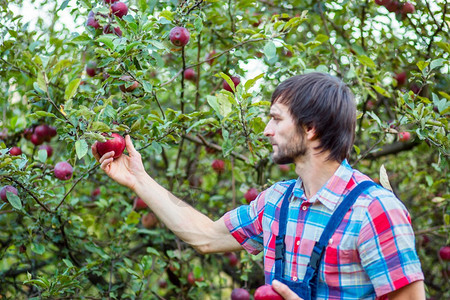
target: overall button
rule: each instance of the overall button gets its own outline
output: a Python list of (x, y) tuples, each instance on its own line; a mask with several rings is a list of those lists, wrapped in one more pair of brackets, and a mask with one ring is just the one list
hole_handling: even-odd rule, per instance
[(296, 244), (298, 247), (300, 245), (300, 241), (297, 241)]
[(333, 243), (333, 239), (331, 238), (330, 237), (329, 244), (330, 245)]
[(302, 205), (302, 210), (305, 210), (303, 211), (307, 210), (307, 206), (305, 204), (303, 207)]
[(293, 281), (297, 281), (298, 278), (294, 276), (293, 279)]

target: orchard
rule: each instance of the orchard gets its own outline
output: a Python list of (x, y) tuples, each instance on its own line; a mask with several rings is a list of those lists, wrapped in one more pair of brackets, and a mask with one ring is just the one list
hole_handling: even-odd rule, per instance
[[(447, 0), (425, 1), (368, 0), (364, 1), (249, 1), (43, 0), (9, 0), (0, 5), (0, 196), (0, 299), (229, 299), (240, 294), (241, 299), (256, 299), (255, 291), (264, 285), (262, 254), (253, 256), (243, 251), (224, 254), (201, 255), (170, 232), (138, 196), (114, 182), (101, 170), (91, 151), (93, 145), (98, 152), (114, 151), (116, 156), (127, 155), (123, 137), (129, 135), (143, 159), (145, 168), (152, 177), (175, 195), (215, 220), (231, 209), (246, 204), (275, 182), (296, 177), (295, 170), (289, 166), (278, 166), (270, 160), (271, 146), (263, 134), (269, 111), (271, 94), (279, 83), (290, 76), (315, 71), (326, 72), (343, 79), (355, 93), (358, 111), (355, 145), (349, 163), (395, 193), (409, 210), (416, 237), (416, 245), (425, 277), (426, 294), (429, 299), (449, 299), (450, 262), (449, 139), (450, 94), (448, 22), (449, 6)], [(28, 11), (37, 12), (31, 20), (24, 15)]]

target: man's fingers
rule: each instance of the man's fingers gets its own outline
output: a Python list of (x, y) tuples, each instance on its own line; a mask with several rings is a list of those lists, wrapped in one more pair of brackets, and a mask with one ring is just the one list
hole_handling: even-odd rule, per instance
[(102, 170), (106, 170), (111, 162), (113, 162), (114, 158), (112, 157), (104, 159), (103, 160), (104, 156), (102, 157), (101, 168)]
[(113, 158), (114, 154), (114, 151), (109, 151), (111, 152), (108, 152), (102, 156), (99, 160), (99, 163), (102, 164), (103, 164), (104, 161), (108, 159)]
[(94, 157), (98, 162), (100, 159), (100, 157), (97, 151), (97, 142), (95, 142), (91, 147), (91, 148), (92, 153)]
[(136, 154), (134, 153), (138, 151), (136, 151), (129, 135), (127, 135), (125, 136), (126, 148), (127, 150), (129, 155), (132, 156), (130, 155)]
[(286, 300), (302, 300), (302, 298), (301, 298), (286, 285), (277, 280), (273, 280), (272, 282), (272, 286), (274, 290), (278, 293)]

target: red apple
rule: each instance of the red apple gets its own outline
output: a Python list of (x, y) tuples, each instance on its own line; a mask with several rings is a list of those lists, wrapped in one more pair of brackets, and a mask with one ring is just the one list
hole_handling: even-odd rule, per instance
[(95, 198), (100, 195), (101, 191), (99, 187), (95, 188), (91, 193), (91, 197), (94, 198)]
[(244, 195), (245, 200), (246, 198), (247, 203), (249, 203), (254, 200), (256, 199), (259, 194), (258, 190), (257, 189), (252, 187), (253, 188), (248, 189), (246, 193)]
[(211, 165), (215, 172), (219, 174), (224, 172), (225, 168), (225, 163), (224, 161), (219, 159), (215, 159), (212, 163)]
[(190, 37), (190, 33), (189, 32), (186, 28), (182, 27), (173, 27), (169, 34), (170, 41), (171, 41), (173, 45), (180, 47), (184, 47), (189, 41)]
[(36, 146), (40, 145), (44, 142), (43, 138), (40, 137), (36, 134), (34, 133), (32, 134), (30, 139), (32, 143)]
[(151, 229), (155, 227), (158, 222), (158, 220), (154, 213), (153, 212), (149, 212), (147, 213), (141, 217), (141, 222), (144, 228)]
[(113, 33), (120, 37), (122, 37), (122, 32), (120, 28), (118, 27), (114, 27), (112, 31), (110, 25), (108, 25), (104, 27), (103, 32), (105, 34), (111, 34)]
[(398, 136), (399, 141), (404, 142), (406, 142), (411, 139), (410, 138), (411, 136), (409, 132), (400, 132), (399, 131)]
[(394, 1), (389, 1), (386, 3), (384, 5), (389, 12), (397, 12), (400, 6), (400, 3), (396, 0), (392, 0)]
[(16, 188), (10, 185), (7, 185), (3, 187), (0, 192), (0, 198), (5, 202), (7, 202), (7, 192), (10, 192), (16, 194), (14, 195), (18, 195), (18, 192)]
[(20, 147), (15, 146), (13, 147), (9, 150), (9, 154), (12, 156), (18, 156), (22, 154), (22, 151)]
[(51, 146), (49, 145), (41, 145), (39, 148), (39, 150), (43, 150), (42, 149), (47, 151), (47, 158), (51, 157), (53, 152), (53, 150)]
[(122, 2), (116, 2), (111, 5), (111, 12), (118, 17), (121, 18), (126, 15), (127, 15), (128, 11), (128, 8), (126, 4)]
[(439, 257), (444, 261), (450, 261), (450, 246), (444, 246), (440, 248), (439, 253)]
[(166, 280), (164, 279), (160, 279), (158, 282), (159, 287), (163, 289), (166, 288), (167, 288), (168, 285)]
[(30, 128), (26, 128), (23, 133), (25, 139), (30, 140), (31, 140), (31, 137), (34, 132), (34, 128), (32, 127), (28, 127)]
[(250, 296), (249, 292), (245, 289), (241, 288), (234, 288), (231, 294), (231, 300), (250, 300)]
[(408, 2), (404, 3), (404, 4), (402, 8), (402, 14), (414, 13), (415, 9), (415, 7), (412, 3)]
[[(101, 157), (105, 154), (111, 151), (114, 151), (114, 155), (113, 158), (115, 159), (121, 156), (125, 148), (125, 140), (120, 134), (116, 133), (112, 133), (111, 136), (114, 139), (110, 139), (105, 142), (96, 142), (96, 148), (97, 152), (100, 156)], [(108, 136), (107, 134), (103, 134), (104, 136)]]
[(148, 207), (147, 205), (141, 198), (137, 197), (134, 200), (133, 205), (133, 209), (138, 210), (147, 209)]
[(187, 280), (190, 285), (194, 285), (196, 281), (200, 282), (204, 280), (204, 278), (203, 277), (197, 278), (196, 279), (193, 272), (189, 272), (188, 277), (187, 275)]
[(194, 70), (189, 68), (184, 71), (184, 78), (187, 80), (195, 81), (196, 77), (196, 74)]
[(254, 300), (283, 300), (283, 297), (276, 292), (271, 285), (267, 284), (264, 285), (259, 287), (255, 290), (254, 296)]
[(125, 93), (126, 92), (131, 92), (135, 90), (139, 85), (139, 83), (133, 79), (134, 78), (128, 75), (123, 75), (125, 76), (121, 76), (120, 79), (121, 80), (129, 82), (134, 81), (132, 85), (128, 86), (127, 85), (129, 84), (124, 84), (120, 86), (119, 87), (121, 91)]
[(283, 164), (285, 165), (279, 165), (280, 172), (281, 171), (285, 173), (290, 171), (290, 166), (287, 164)]
[(62, 161), (62, 162), (57, 163), (54, 168), (54, 176), (61, 180), (68, 180), (72, 177), (73, 173), (73, 169), (71, 165), (67, 162), (66, 161)]
[(34, 131), (34, 135), (35, 134), (40, 138), (43, 140), (45, 140), (49, 134), (48, 125), (44, 124), (37, 126)]
[(406, 82), (407, 76), (406, 72), (400, 72), (395, 75), (395, 79), (396, 79), (399, 86), (405, 84)]
[(86, 72), (88, 76), (93, 77), (95, 76), (97, 72), (96, 73), (97, 63), (94, 61), (89, 61), (86, 66)]
[(233, 267), (236, 266), (239, 262), (239, 260), (237, 256), (234, 252), (225, 252), (224, 255), (228, 258), (229, 264), (229, 265)]
[(119, 1), (117, 0), (104, 0), (105, 3), (109, 4)]
[[(227, 81), (224, 80), (222, 85), (223, 89), (224, 89), (230, 92), (233, 92), (232, 88), (230, 86)], [(230, 77), (235, 86), (235, 89), (240, 83), (240, 78), (235, 76), (231, 76), (233, 77)]]
[(88, 15), (87, 21), (86, 22), (86, 26), (90, 26), (96, 29), (98, 29), (100, 26), (99, 22), (95, 19), (95, 15), (93, 11), (90, 11)]
[(216, 55), (216, 51), (214, 50), (213, 50), (207, 54), (206, 59), (207, 63), (211, 66), (212, 66), (215, 59), (211, 58), (214, 57)]

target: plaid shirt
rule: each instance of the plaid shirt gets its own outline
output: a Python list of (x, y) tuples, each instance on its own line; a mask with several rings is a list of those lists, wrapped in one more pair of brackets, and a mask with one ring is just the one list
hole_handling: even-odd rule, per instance
[[(346, 214), (342, 222), (330, 240), (320, 267), (317, 299), (374, 299), (411, 283), (424, 278), (415, 248), (415, 239), (409, 215), (403, 204), (389, 190), (376, 186), (370, 188), (360, 196), (352, 207)], [(370, 178), (354, 169), (344, 160), (336, 172), (319, 192), (309, 200), (305, 197), (300, 177), (296, 183), (290, 201), (285, 240), (286, 250), (285, 277), (293, 281), (302, 281), (314, 244), (320, 237), (329, 218), (345, 196), (359, 183)], [(275, 238), (278, 233), (280, 207), (285, 191), (294, 180), (277, 183), (260, 194), (257, 199), (246, 205), (237, 208), (225, 214), (225, 224), (235, 239), (250, 253), (256, 254), (264, 249), (264, 269), (266, 282), (270, 283), (274, 276)]]

